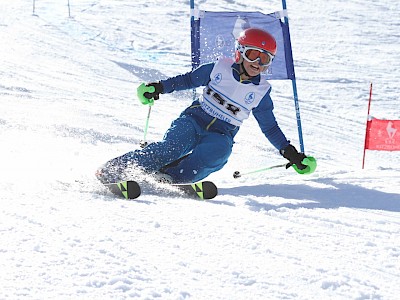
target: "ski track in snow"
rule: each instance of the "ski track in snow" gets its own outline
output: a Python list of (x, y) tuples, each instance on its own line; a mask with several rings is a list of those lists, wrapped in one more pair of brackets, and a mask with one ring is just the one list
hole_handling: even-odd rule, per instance
[[(136, 88), (140, 83), (190, 71), (189, 7), (187, 2), (167, 3), (156, 1), (71, 1), (71, 19), (65, 1), (36, 1), (34, 17), (30, 1), (14, 0), (0, 2), (0, 142), (1, 148), (0, 299), (398, 299), (400, 274), (400, 184), (398, 152), (367, 151), (366, 170), (360, 170), (370, 81), (374, 84), (371, 114), (379, 118), (400, 119), (398, 76), (400, 64), (398, 15), (400, 4), (394, 1), (288, 1), (292, 41), (306, 153), (319, 159), (317, 172), (309, 176), (300, 176), (291, 170), (277, 169), (235, 180), (232, 176), (234, 170), (245, 171), (282, 163), (282, 159), (262, 135), (253, 117), (246, 121), (237, 137), (232, 157), (224, 169), (208, 178), (220, 186), (220, 195), (211, 201), (201, 202), (148, 190), (136, 201), (125, 201), (113, 198), (95, 179), (93, 173), (106, 160), (136, 148), (142, 138), (147, 109), (135, 99)], [(170, 123), (191, 101), (191, 92), (181, 92), (163, 96), (152, 111), (148, 140), (160, 139)], [(298, 144), (294, 110), (290, 82), (272, 81), (276, 116), (282, 129), (294, 144)], [(258, 11), (270, 12), (281, 8), (280, 1), (258, 1), (250, 3), (231, 1), (199, 1), (200, 8), (205, 10)]]

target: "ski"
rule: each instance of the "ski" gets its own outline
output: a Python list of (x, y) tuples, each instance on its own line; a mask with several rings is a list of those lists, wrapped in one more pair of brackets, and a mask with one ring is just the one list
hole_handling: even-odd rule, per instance
[(196, 183), (190, 184), (173, 184), (172, 186), (176, 187), (183, 192), (188, 195), (194, 196), (203, 200), (207, 200), (212, 199), (216, 197), (218, 193), (218, 189), (217, 187), (213, 182), (209, 181), (201, 181)]
[(126, 199), (135, 199), (139, 197), (141, 193), (141, 189), (139, 184), (135, 181), (120, 181), (122, 182), (105, 184), (105, 185), (109, 190), (112, 193), (117, 196), (122, 197)]
[[(179, 190), (185, 193), (186, 195), (195, 197), (199, 199), (206, 200), (212, 199), (217, 196), (218, 192), (218, 188), (213, 182), (209, 181), (201, 181), (196, 183), (190, 184), (172, 184), (171, 186), (175, 187)], [(140, 185), (135, 181), (132, 180), (128, 181), (123, 181), (116, 183), (104, 184), (114, 195), (127, 199), (134, 199), (138, 198), (141, 194), (141, 190)]]

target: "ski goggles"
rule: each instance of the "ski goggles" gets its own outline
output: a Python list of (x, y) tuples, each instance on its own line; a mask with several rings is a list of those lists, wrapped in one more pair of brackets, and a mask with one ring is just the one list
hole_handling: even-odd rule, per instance
[(244, 47), (242, 51), (242, 54), (243, 58), (252, 63), (258, 61), (261, 66), (270, 66), (275, 56), (270, 53), (270, 52), (262, 50), (258, 48), (250, 47)]

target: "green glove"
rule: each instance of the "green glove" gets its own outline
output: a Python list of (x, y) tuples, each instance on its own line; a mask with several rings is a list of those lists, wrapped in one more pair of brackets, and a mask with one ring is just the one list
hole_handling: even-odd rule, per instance
[(314, 157), (308, 156), (303, 159), (301, 163), (304, 165), (308, 166), (307, 167), (303, 169), (299, 169), (294, 163), (292, 166), (296, 171), (297, 173), (302, 174), (311, 174), (316, 170), (317, 164), (316, 160)]

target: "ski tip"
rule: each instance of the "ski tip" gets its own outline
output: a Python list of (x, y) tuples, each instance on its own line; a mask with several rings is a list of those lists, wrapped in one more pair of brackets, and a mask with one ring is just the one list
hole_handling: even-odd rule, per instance
[(139, 185), (136, 181), (121, 181), (121, 182), (105, 184), (105, 185), (110, 191), (113, 194), (126, 199), (135, 199), (139, 197), (141, 193), (141, 189)]
[(218, 189), (216, 185), (213, 182), (209, 181), (201, 181), (203, 182), (194, 183), (193, 182), (192, 187), (197, 194), (198, 197), (203, 200), (208, 200), (212, 199), (216, 197), (218, 193)]
[(176, 187), (185, 193), (186, 195), (193, 196), (196, 198), (203, 200), (208, 200), (213, 198), (217, 196), (218, 192), (218, 188), (217, 187), (213, 182), (209, 181), (198, 181), (200, 182), (181, 184), (174, 184), (172, 185)]
[(204, 189), (208, 192), (206, 193), (205, 193), (207, 198), (205, 199), (210, 199), (215, 198), (218, 194), (218, 189), (216, 185), (213, 182), (209, 181), (205, 181), (205, 187)]

